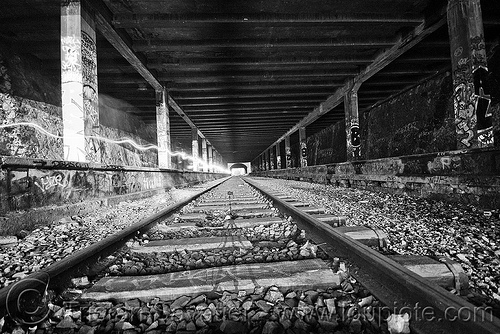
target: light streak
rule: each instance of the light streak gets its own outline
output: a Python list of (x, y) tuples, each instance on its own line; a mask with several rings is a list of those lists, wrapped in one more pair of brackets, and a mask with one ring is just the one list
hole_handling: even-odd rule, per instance
[[(89, 135), (84, 138), (91, 138), (102, 141), (114, 144), (130, 144), (135, 148), (141, 151), (154, 150), (158, 151), (159, 147), (156, 145), (151, 144), (149, 145), (141, 145), (137, 143), (132, 139), (126, 137), (118, 140), (114, 140), (107, 138), (99, 136)], [(202, 167), (207, 167), (216, 171), (225, 173), (229, 173), (231, 172), (227, 169), (218, 165), (208, 164), (204, 161), (198, 158), (192, 156), (181, 151), (175, 151), (173, 152), (167, 149), (167, 152), (172, 156), (180, 156), (184, 160), (191, 160), (193, 164), (202, 165)], [(25, 126), (34, 128), (43, 134), (50, 137), (57, 139), (63, 139), (63, 137), (49, 132), (41, 126), (35, 123), (29, 122), (16, 122), (18, 123), (4, 124), (0, 124), (0, 129), (21, 126)]]

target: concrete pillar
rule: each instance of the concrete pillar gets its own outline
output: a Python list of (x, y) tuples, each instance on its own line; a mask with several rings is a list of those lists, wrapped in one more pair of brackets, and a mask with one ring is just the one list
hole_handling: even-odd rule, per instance
[(280, 169), (282, 168), (281, 163), (280, 146), (280, 145), (278, 142), (275, 146), (276, 165), (276, 169)]
[(307, 167), (307, 152), (306, 133), (306, 128), (304, 127), (300, 127), (299, 130), (300, 154), (300, 167)]
[(197, 128), (192, 128), (192, 153), (191, 153), (193, 160), (193, 171), (197, 171), (199, 170), (198, 167), (199, 162), (198, 161), (199, 157), (199, 153), (198, 146), (199, 146), (198, 141), (198, 132)]
[(492, 114), (490, 108), (490, 89), (486, 81), (488, 74), (487, 61), (483, 28), (480, 0), (448, 0), (447, 15), (453, 78), (453, 99), (458, 149), (484, 147), (493, 146)]
[(98, 139), (99, 133), (99, 118), (97, 80), (97, 55), (95, 25), (92, 16), (82, 10), (81, 1), (75, 0), (64, 3), (61, 7), (61, 87), (63, 130), (64, 160), (77, 161), (101, 162), (100, 143)]
[(215, 168), (215, 166), (219, 165), (218, 160), (218, 153), (212, 146), (212, 156), (214, 168), (214, 171), (216, 171)]
[(171, 168), (171, 149), (170, 126), (168, 104), (168, 96), (166, 90), (156, 91), (156, 119), (157, 125), (158, 159), (158, 166), (161, 168)]
[(268, 156), (268, 152), (267, 150), (263, 152), (264, 162), (264, 170), (269, 170), (269, 163)]
[(208, 172), (208, 157), (207, 142), (206, 138), (202, 138), (201, 145), (202, 143), (202, 157), (203, 163), (202, 168), (204, 172)]
[(347, 157), (347, 161), (359, 160), (361, 155), (360, 138), (359, 120), (358, 101), (357, 90), (350, 90), (344, 97), (344, 106), (346, 126), (346, 137)]
[(207, 147), (209, 170), (209, 172), (214, 172), (213, 163), (214, 165), (213, 154), (213, 147), (212, 145), (208, 145)]
[(290, 136), (286, 136), (285, 139), (285, 146), (286, 164), (286, 168), (292, 168), (292, 160), (291, 149), (290, 140)]
[(269, 151), (269, 156), (270, 168), (271, 170), (275, 169), (275, 152), (274, 147), (270, 147), (268, 151)]

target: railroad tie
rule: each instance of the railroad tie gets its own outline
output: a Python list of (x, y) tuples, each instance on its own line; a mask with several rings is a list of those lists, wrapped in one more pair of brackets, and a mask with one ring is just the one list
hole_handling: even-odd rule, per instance
[(182, 296), (194, 296), (205, 293), (221, 292), (225, 291), (236, 292), (244, 291), (251, 294), (256, 287), (278, 286), (283, 289), (323, 289), (333, 286), (339, 286), (341, 281), (340, 274), (333, 272), (323, 260), (317, 259), (308, 259), (308, 260), (268, 263), (264, 266), (258, 263), (227, 266), (193, 270), (186, 272), (176, 272), (158, 275), (134, 276), (109, 276), (101, 279), (91, 288), (85, 291), (81, 298), (83, 300), (93, 300), (97, 301), (108, 300), (124, 301), (135, 298), (148, 301), (153, 297), (157, 297), (163, 300), (172, 300)]
[(413, 272), (423, 277), (448, 290), (455, 290), (460, 294), (464, 294), (468, 285), (468, 278), (463, 269), (459, 264), (447, 258), (441, 258), (438, 260), (425, 256), (403, 255), (390, 255), (388, 257), (402, 265)]

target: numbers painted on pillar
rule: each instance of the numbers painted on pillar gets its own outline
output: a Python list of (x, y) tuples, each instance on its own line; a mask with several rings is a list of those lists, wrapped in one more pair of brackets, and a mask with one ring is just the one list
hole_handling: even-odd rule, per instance
[(351, 145), (356, 148), (357, 147), (359, 147), (361, 143), (360, 140), (359, 126), (357, 125), (353, 125), (351, 128)]

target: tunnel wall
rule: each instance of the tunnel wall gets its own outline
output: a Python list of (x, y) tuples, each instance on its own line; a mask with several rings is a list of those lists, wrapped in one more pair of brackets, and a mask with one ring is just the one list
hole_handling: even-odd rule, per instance
[[(436, 77), (411, 88), (388, 101), (368, 110), (360, 111), (361, 153), (361, 159), (365, 160), (389, 157), (456, 150), (455, 119), (453, 109), (451, 75), (447, 72)], [(307, 138), (308, 156), (308, 165), (326, 164), (346, 161), (345, 122), (338, 122)], [(492, 101), (491, 109), (495, 142), (495, 147), (500, 147), (500, 89), (496, 84), (500, 79), (492, 75)], [(362, 86), (359, 95), (362, 100)]]
[(130, 198), (149, 196), (159, 190), (169, 189), (173, 187), (181, 187), (202, 182), (214, 180), (227, 175), (223, 174), (196, 172), (186, 172), (154, 168), (136, 167), (126, 167), (115, 165), (107, 165), (51, 160), (17, 158), (13, 157), (0, 157), (0, 214), (12, 211), (44, 207), (54, 205), (71, 204), (91, 200), (101, 200), (105, 201), (116, 196), (131, 195)]
[[(63, 148), (62, 139), (53, 137), (49, 135), (61, 136), (63, 132), (60, 85), (60, 72), (44, 69), (45, 64), (36, 58), (11, 52), (0, 44), (0, 125), (4, 125), (23, 122), (34, 124), (40, 127), (22, 125), (0, 128), (0, 155), (24, 158), (63, 160)], [(138, 144), (145, 145), (156, 144), (156, 129), (148, 126), (135, 116), (122, 111), (118, 108), (126, 105), (121, 101), (103, 95), (99, 100), (100, 112), (100, 136), (108, 139), (117, 140), (128, 137)], [(128, 144), (119, 144), (101, 141), (100, 148), (102, 159), (101, 163), (131, 166), (157, 166), (157, 154), (156, 150), (141, 151)], [(151, 108), (155, 108), (153, 95)], [(44, 133), (43, 129), (50, 134)]]
[(500, 150), (492, 148), (487, 149), (461, 150), (415, 155), (330, 164), (288, 169), (263, 171), (254, 171), (251, 175), (309, 181), (347, 187), (354, 187), (372, 190), (413, 195), (433, 199), (439, 199), (483, 206), (493, 208), (500, 208)]

